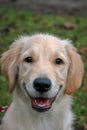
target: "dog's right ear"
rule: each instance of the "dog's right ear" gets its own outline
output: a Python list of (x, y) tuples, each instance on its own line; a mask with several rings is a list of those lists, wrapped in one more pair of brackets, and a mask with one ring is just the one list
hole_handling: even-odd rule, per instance
[(18, 76), (18, 61), (21, 47), (21, 43), (18, 42), (20, 41), (18, 41), (14, 42), (10, 47), (9, 50), (2, 54), (2, 56), (0, 60), (1, 66), (1, 70), (2, 72), (9, 81), (9, 91), (12, 92), (14, 90), (16, 81)]

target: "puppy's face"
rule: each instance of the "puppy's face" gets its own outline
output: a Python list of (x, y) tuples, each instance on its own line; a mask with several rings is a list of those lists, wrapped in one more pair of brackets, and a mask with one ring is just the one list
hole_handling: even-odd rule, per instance
[(45, 111), (51, 108), (52, 104), (56, 98), (62, 94), (67, 93), (65, 94), (70, 94), (76, 90), (80, 85), (82, 80), (83, 70), (83, 65), (80, 57), (77, 53), (75, 48), (72, 46), (68, 40), (61, 40), (53, 36), (41, 34), (40, 34), (29, 37), (23, 37), (19, 39), (14, 43), (12, 45), (8, 51), (4, 53), (4, 54), (1, 59), (2, 67), (2, 72), (5, 74), (9, 81), (9, 85), (10, 91), (13, 91), (15, 87), (16, 86), (20, 87), (25, 97), (31, 100), (31, 107), (38, 111)]
[(69, 61), (66, 49), (62, 43), (56, 39), (54, 38), (46, 38), (40, 37), (42, 38), (36, 37), (35, 38), (31, 38), (26, 44), (28, 45), (24, 45), (23, 48), (21, 52), (19, 68), (19, 81), (20, 85), (22, 88), (31, 99), (32, 104), (31, 102), (33, 108), (40, 111), (48, 110), (51, 107), (52, 103), (58, 94), (65, 89), (66, 79), (67, 81), (67, 75), (69, 68)]

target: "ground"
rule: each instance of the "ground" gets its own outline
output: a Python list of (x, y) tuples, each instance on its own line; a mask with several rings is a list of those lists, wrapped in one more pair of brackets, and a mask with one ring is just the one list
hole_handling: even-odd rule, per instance
[[(6, 50), (7, 50), (10, 44), (21, 35), (29, 35), (38, 32), (47, 33), (52, 34), (58, 36), (62, 38), (67, 38), (71, 40), (74, 45), (74, 46), (78, 48), (78, 52), (81, 54), (84, 64), (84, 76), (82, 85), (80, 89), (74, 94), (73, 93), (74, 103), (73, 107), (72, 105), (73, 110), (76, 115), (75, 128), (79, 130), (87, 130), (87, 17), (77, 16), (65, 16), (63, 15), (39, 14), (26, 11), (20, 11), (9, 9), (3, 8), (1, 9), (0, 10), (0, 55)], [(4, 76), (0, 73), (0, 106), (7, 105), (11, 103), (11, 94), (9, 94), (8, 89), (8, 84)], [(0, 113), (0, 118), (2, 118), (3, 114)]]

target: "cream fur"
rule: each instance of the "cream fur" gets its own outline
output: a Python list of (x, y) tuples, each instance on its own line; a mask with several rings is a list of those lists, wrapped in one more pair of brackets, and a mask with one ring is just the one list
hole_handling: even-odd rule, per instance
[[(27, 36), (23, 36), (21, 37), (12, 44), (8, 51), (3, 54), (1, 60), (1, 67), (2, 71), (8, 80), (9, 82), (9, 88), (10, 92), (13, 92), (13, 101), (10, 107), (6, 113), (2, 121), (2, 124), (0, 130), (54, 130), (72, 130), (72, 126), (74, 118), (71, 108), (72, 100), (71, 94), (79, 88), (81, 84), (83, 72), (83, 64), (81, 58), (74, 47), (71, 44), (69, 40), (64, 40), (57, 38), (57, 37), (46, 34), (35, 34), (37, 35)], [(28, 92), (31, 97), (35, 97), (39, 96), (39, 92), (37, 95), (33, 87), (33, 83), (36, 77), (47, 77), (51, 80), (52, 84), (51, 89), (50, 91), (44, 94), (44, 97), (49, 98), (51, 98), (57, 95), (56, 99), (53, 104), (51, 109), (45, 112), (38, 112), (32, 109), (29, 96), (27, 94), (23, 87), (23, 82), (27, 83), (26, 84), (26, 88)], [(29, 56), (33, 57), (34, 61), (34, 63), (26, 63), (25, 64), (24, 59)], [(58, 66), (55, 62), (56, 58), (60, 58), (63, 60), (63, 64)], [(62, 84), (62, 88), (60, 88), (61, 83)]]

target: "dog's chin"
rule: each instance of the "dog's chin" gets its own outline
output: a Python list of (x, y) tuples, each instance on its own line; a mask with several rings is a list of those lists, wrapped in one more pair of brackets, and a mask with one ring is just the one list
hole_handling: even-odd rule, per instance
[(55, 97), (51, 98), (41, 98), (43, 97), (36, 98), (32, 98), (31, 96), (31, 105), (33, 109), (39, 112), (44, 112), (48, 110), (52, 107), (53, 102), (55, 101)]

